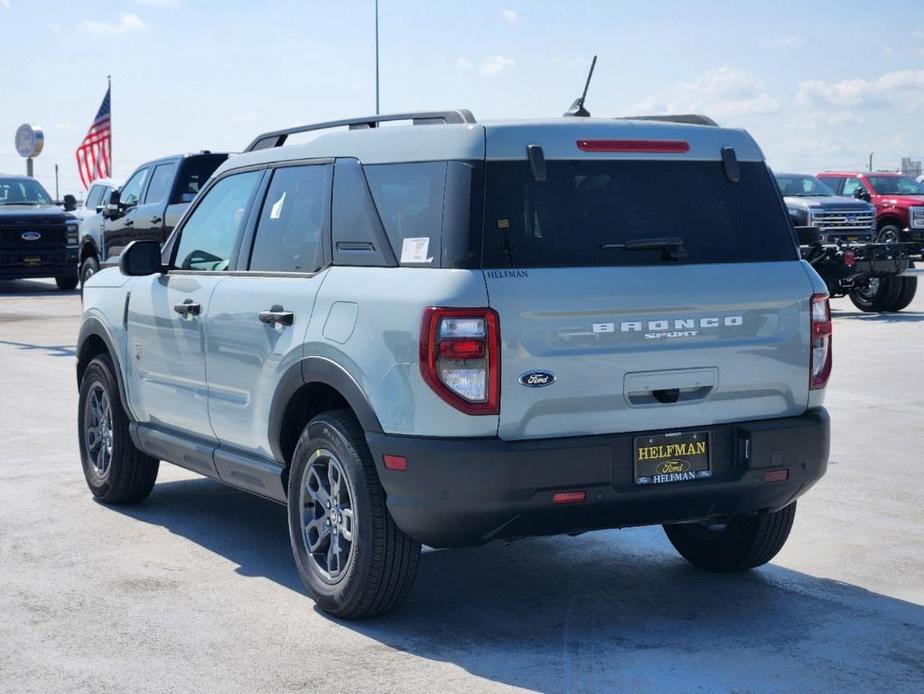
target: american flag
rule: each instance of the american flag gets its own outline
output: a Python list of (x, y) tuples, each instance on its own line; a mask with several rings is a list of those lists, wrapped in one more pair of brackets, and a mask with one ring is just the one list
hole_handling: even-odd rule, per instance
[(86, 136), (76, 151), (76, 157), (79, 176), (84, 187), (88, 188), (95, 179), (111, 177), (111, 138), (110, 95), (111, 87), (109, 87), (93, 122)]

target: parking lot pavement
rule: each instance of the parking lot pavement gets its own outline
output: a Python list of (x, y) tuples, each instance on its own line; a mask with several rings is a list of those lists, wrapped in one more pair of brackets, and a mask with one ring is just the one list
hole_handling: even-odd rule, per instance
[(347, 624), (324, 617), (304, 594), (290, 556), (284, 509), (165, 464), (150, 500), (136, 507), (112, 508), (95, 503), (84, 485), (76, 447), (74, 349), (80, 310), (79, 294), (56, 292), (51, 282), (0, 282), (0, 691), (490, 691), (517, 688), (544, 691), (885, 691), (924, 691), (924, 367), (924, 293), (901, 315), (861, 315), (844, 299), (835, 304), (835, 371), (827, 401), (834, 421), (830, 472), (801, 502), (791, 540), (771, 565), (742, 576), (711, 575), (692, 569), (675, 554), (658, 528), (610, 531), (424, 554), (414, 589), (406, 605), (388, 617)]

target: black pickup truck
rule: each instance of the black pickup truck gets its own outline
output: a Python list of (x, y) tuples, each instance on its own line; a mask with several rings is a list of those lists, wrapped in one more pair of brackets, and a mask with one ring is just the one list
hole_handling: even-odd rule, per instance
[(140, 165), (120, 189), (112, 191), (99, 213), (83, 220), (80, 225), (80, 277), (81, 283), (97, 272), (102, 264), (115, 261), (124, 247), (133, 240), (156, 240), (163, 243), (198, 192), (217, 167), (227, 158), (228, 153), (203, 152), (165, 157)]
[[(53, 277), (61, 290), (72, 290), (77, 286), (78, 232), (78, 221), (55, 203), (39, 182), (30, 177), (0, 175), (0, 280)], [(74, 208), (73, 198), (69, 196), (68, 207)]]

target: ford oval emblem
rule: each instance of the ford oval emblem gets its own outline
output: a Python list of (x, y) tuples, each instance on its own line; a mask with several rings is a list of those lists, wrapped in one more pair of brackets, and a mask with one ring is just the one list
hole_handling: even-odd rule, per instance
[(36, 241), (41, 239), (41, 234), (37, 232), (33, 231), (26, 231), (21, 234), (21, 238), (26, 241)]
[(519, 382), (526, 387), (535, 388), (544, 387), (553, 384), (556, 380), (556, 374), (546, 371), (529, 371), (520, 376)]

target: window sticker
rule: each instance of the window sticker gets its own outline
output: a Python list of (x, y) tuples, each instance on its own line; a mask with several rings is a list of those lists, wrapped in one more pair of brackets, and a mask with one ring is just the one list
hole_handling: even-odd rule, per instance
[(271, 210), (270, 219), (279, 219), (282, 213), (283, 207), (286, 197), (286, 193), (285, 190), (279, 200), (272, 205)]
[(403, 238), (401, 257), (399, 262), (403, 263), (432, 263), (434, 258), (428, 257), (429, 237), (419, 237), (417, 238)]

